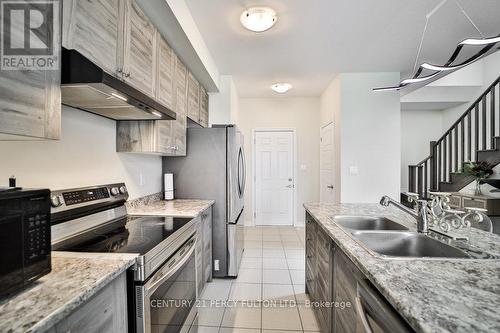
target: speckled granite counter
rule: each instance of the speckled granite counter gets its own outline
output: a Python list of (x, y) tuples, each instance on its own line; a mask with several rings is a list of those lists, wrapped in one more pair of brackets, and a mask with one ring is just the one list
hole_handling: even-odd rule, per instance
[(138, 199), (127, 205), (127, 211), (129, 215), (146, 216), (163, 216), (186, 217), (195, 217), (214, 204), (214, 200), (183, 199), (177, 199), (169, 201), (159, 200), (149, 200), (151, 199), (144, 200)]
[(25, 289), (7, 298), (0, 300), (0, 332), (16, 333), (21, 332), (43, 332), (51, 328), (57, 323), (63, 319), (105, 286), (134, 264), (136, 255), (130, 254), (95, 254), (64, 252), (52, 252), (52, 272), (36, 281)]
[[(393, 207), (385, 208), (377, 204), (304, 204), (306, 210), (314, 217), (337, 244), (409, 323), (418, 332), (500, 332), (500, 260), (451, 259), (427, 260), (382, 259), (374, 256), (368, 252), (355, 241), (342, 229), (335, 224), (332, 215), (367, 215), (384, 216), (401, 223), (414, 230), (415, 226), (411, 217)], [(500, 236), (473, 229), (470, 235), (470, 244), (493, 254), (500, 254)]]

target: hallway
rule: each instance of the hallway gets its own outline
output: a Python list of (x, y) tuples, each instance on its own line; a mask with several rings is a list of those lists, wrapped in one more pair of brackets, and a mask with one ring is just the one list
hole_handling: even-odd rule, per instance
[(233, 332), (249, 333), (266, 332), (284, 332), (288, 331), (303, 332), (310, 332), (319, 331), (312, 309), (306, 306), (308, 299), (304, 292), (305, 275), (304, 238), (304, 228), (284, 227), (245, 227), (245, 250), (240, 269), (238, 279), (216, 279), (208, 284), (201, 298), (198, 310), (198, 316), (193, 324), (190, 332), (228, 333)]

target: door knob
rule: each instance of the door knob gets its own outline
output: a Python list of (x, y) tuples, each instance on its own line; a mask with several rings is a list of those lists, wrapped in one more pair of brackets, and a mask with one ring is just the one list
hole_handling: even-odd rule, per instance
[(295, 186), (293, 185), (288, 185), (285, 187), (289, 188), (293, 188)]
[(327, 185), (327, 188), (332, 189), (335, 187), (332, 185)]

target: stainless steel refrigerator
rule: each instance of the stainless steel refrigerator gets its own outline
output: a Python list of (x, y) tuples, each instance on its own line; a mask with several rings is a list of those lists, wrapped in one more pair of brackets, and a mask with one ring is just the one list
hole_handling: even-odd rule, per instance
[(187, 128), (187, 156), (163, 158), (163, 173), (174, 173), (174, 190), (176, 198), (199, 199), (215, 199), (215, 204), (213, 210), (213, 277), (236, 277), (244, 250), (243, 217), (245, 181), (245, 156), (243, 146), (243, 135), (235, 125), (215, 125), (210, 128)]

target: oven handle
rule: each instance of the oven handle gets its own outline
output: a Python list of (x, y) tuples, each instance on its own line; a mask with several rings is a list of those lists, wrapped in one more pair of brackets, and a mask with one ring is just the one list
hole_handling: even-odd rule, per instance
[[(195, 238), (193, 238), (189, 241), (190, 243), (181, 248), (179, 251), (182, 251), (189, 247), (189, 250), (182, 255), (182, 257), (169, 260), (161, 270), (156, 273), (151, 279), (151, 280), (144, 285), (144, 292), (147, 296), (151, 292), (153, 292), (162, 284), (168, 279), (182, 266), (188, 261), (190, 257), (193, 253), (195, 249)], [(169, 267), (169, 263), (171, 264)]]

